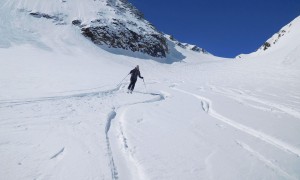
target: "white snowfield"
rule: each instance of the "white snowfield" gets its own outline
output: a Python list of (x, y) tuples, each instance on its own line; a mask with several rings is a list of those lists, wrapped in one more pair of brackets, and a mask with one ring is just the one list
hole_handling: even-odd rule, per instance
[[(107, 52), (79, 34), (78, 29), (70, 25), (58, 26), (46, 19), (39, 19), (15, 12), (9, 13), (2, 10), (0, 16), (0, 179), (7, 180), (112, 180), (245, 180), (280, 179), (295, 180), (300, 178), (300, 17), (293, 21), (288, 33), (266, 52), (253, 55), (246, 55), (239, 59), (226, 59), (198, 53), (175, 46), (185, 60), (167, 65), (147, 58), (134, 58), (130, 52), (119, 50), (125, 56)], [(141, 73), (145, 80), (139, 79), (133, 94), (126, 94), (130, 77), (126, 76), (136, 65), (140, 66)], [(18, 5), (23, 6), (32, 2), (28, 0)], [(136, 57), (145, 57), (135, 52)], [(169, 62), (174, 54), (170, 52)], [(12, 5), (6, 3), (5, 7)]]

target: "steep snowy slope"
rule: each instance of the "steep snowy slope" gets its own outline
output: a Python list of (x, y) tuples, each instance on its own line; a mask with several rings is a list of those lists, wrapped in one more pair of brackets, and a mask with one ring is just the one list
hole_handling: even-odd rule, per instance
[[(237, 56), (237, 58), (249, 57), (253, 57), (261, 55), (266, 55), (272, 53), (277, 53), (278, 51), (282, 51), (278, 53), (280, 54), (292, 56), (293, 56), (297, 55), (300, 50), (300, 20), (300, 15), (281, 29), (263, 44), (257, 51), (252, 53), (248, 55), (244, 54)], [(283, 61), (287, 63), (296, 61), (297, 57), (286, 57), (288, 58)], [(284, 52), (285, 54), (281, 53)]]
[[(148, 180), (164, 179), (168, 180), (197, 179), (230, 180), (252, 179), (293, 180), (300, 179), (300, 120), (299, 43), (298, 17), (292, 24), (289, 34), (284, 35), (274, 46), (260, 54), (246, 56), (239, 60), (218, 58), (208, 54), (199, 48), (200, 53), (190, 50), (190, 45), (179, 46), (179, 42), (165, 35), (169, 51), (167, 58), (156, 58), (140, 53), (111, 48), (108, 52), (104, 47), (100, 48), (82, 34), (82, 28), (93, 27), (92, 21), (100, 17), (96, 14), (102, 6), (105, 17), (120, 18), (124, 20), (132, 20), (137, 12), (125, 11), (125, 14), (116, 14), (115, 6), (125, 1), (72, 1), (68, 0), (58, 1), (11, 0), (1, 1), (0, 44), (0, 179), (18, 180), (23, 179), (51, 179), (136, 180)], [(139, 79), (133, 94), (126, 94), (129, 81), (128, 72), (139, 63), (144, 82)], [(106, 3), (113, 3), (110, 8), (106, 8)], [(145, 22), (141, 27), (148, 26)]]
[(296, 18), (291, 22), (282, 28), (279, 32), (275, 34), (262, 45), (257, 51), (257, 53), (261, 53), (264, 51), (271, 51), (269, 52), (275, 51), (283, 47), (288, 46), (292, 47), (299, 46), (300, 37), (299, 36), (300, 20), (300, 16), (299, 16)]

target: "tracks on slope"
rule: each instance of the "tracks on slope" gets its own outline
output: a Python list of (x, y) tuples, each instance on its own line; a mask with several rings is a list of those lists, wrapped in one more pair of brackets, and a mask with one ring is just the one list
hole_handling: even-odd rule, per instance
[(240, 141), (236, 141), (237, 144), (242, 148), (247, 151), (258, 160), (265, 164), (268, 167), (274, 171), (278, 172), (284, 179), (296, 180), (297, 178), (292, 176), (285, 171), (285, 170), (278, 166), (274, 163), (266, 158), (258, 152), (254, 150), (248, 145), (245, 143)]
[(139, 104), (151, 103), (160, 101), (165, 100), (165, 96), (164, 94), (150, 93), (146, 93), (138, 92), (136, 93), (147, 94), (154, 96), (156, 96), (157, 97), (149, 100), (147, 100), (138, 102), (127, 104), (122, 105), (115, 108), (116, 107), (113, 107), (111, 112), (109, 113), (107, 118), (105, 130), (106, 142), (109, 159), (110, 166), (112, 179), (115, 180), (119, 179), (119, 175), (118, 170), (116, 164), (114, 160), (114, 157), (112, 152), (111, 141), (109, 137), (109, 132), (111, 128), (112, 122), (115, 118), (116, 118), (118, 109), (122, 108)]
[(115, 164), (112, 152), (109, 136), (108, 134), (110, 129), (112, 120), (116, 117), (117, 114), (114, 108), (113, 109), (109, 114), (107, 120), (107, 122), (105, 128), (106, 143), (109, 159), (110, 166), (111, 170), (111, 175), (113, 180), (117, 180), (118, 178), (118, 173), (117, 168)]
[[(213, 91), (220, 94), (224, 95), (233, 99), (241, 100), (244, 101), (246, 100), (255, 102), (272, 108), (273, 109), (277, 109), (285, 113), (298, 119), (300, 119), (300, 112), (290, 107), (284, 106), (286, 105), (279, 104), (265, 100), (252, 96), (248, 95), (245, 93), (241, 91), (234, 89), (227, 90), (222, 88), (223, 89), (219, 89), (215, 87), (213, 87)], [(254, 106), (252, 105), (252, 107), (256, 107)]]
[(211, 100), (193, 93), (174, 87), (173, 89), (175, 90), (194, 97), (200, 100), (202, 105), (202, 109), (209, 115), (233, 127), (256, 138), (257, 138), (282, 150), (285, 151), (292, 153), (299, 157), (300, 157), (300, 149), (297, 148), (292, 145), (289, 144), (273, 137), (262, 132), (257, 131), (251, 128), (236, 122), (220, 114), (213, 109)]
[(63, 100), (75, 98), (93, 97), (98, 96), (106, 96), (110, 94), (112, 94), (118, 91), (119, 91), (122, 86), (122, 84), (120, 84), (120, 85), (114, 88), (108, 90), (92, 92), (82, 93), (68, 95), (62, 96), (57, 96), (45, 97), (28, 99), (19, 100), (21, 99), (5, 100), (0, 100), (0, 108), (3, 107), (12, 107), (26, 104), (39, 103), (39, 102), (52, 101)]
[[(102, 91), (87, 92), (79, 93), (72, 94), (68, 95), (52, 96), (36, 98), (22, 99), (0, 100), (0, 108), (13, 107), (32, 104), (46, 102), (53, 102), (62, 100), (77, 99), (93, 97), (105, 97), (110, 95), (115, 96), (116, 93), (120, 91), (124, 85), (125, 84), (121, 84), (117, 86), (117, 87)], [(111, 172), (111, 176), (113, 180), (115, 180), (119, 179), (119, 174), (115, 162), (112, 150), (109, 134), (110, 128), (111, 130), (112, 121), (116, 118), (118, 109), (119, 109), (123, 107), (130, 106), (138, 104), (151, 103), (164, 100), (165, 96), (162, 94), (136, 92), (138, 93), (151, 95), (156, 97), (154, 98), (143, 101), (127, 104), (122, 105), (112, 109), (112, 111), (108, 114), (105, 127), (105, 132), (106, 146), (109, 159), (109, 163)], [(64, 150), (64, 148), (56, 154), (51, 157), (53, 159), (60, 155)]]

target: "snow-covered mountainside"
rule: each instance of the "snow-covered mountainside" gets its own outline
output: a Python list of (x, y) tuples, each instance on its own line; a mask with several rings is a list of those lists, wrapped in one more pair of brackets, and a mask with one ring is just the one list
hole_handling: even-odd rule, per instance
[[(241, 58), (244, 56), (253, 56), (260, 55), (273, 52), (285, 48), (287, 49), (287, 52), (296, 51), (300, 50), (299, 47), (300, 38), (299, 34), (300, 24), (300, 16), (296, 18), (281, 29), (276, 33), (269, 39), (259, 48), (258, 47), (257, 51), (249, 54), (242, 54), (237, 56), (236, 58)], [(295, 48), (297, 49), (295, 51), (294, 47)]]
[[(141, 52), (154, 57), (166, 57), (170, 52), (170, 48), (167, 40), (162, 33), (157, 30), (152, 24), (145, 20), (142, 13), (126, 0), (90, 0), (86, 1), (74, 0), (53, 1), (41, 0), (37, 1), (33, 0), (12, 0), (10, 1), (3, 1), (1, 7), (7, 11), (18, 11), (16, 13), (22, 13), (22, 16), (31, 16), (35, 18), (47, 20), (58, 26), (68, 26), (72, 25), (77, 27), (82, 35), (89, 39), (97, 45), (104, 45), (110, 48), (119, 48), (136, 52)], [(194, 50), (200, 50), (200, 47)]]
[[(300, 86), (299, 16), (285, 34), (267, 50), (253, 55), (247, 55), (238, 60), (221, 58), (208, 54), (203, 49), (179, 42), (170, 36), (159, 33), (147, 21), (143, 20), (141, 13), (124, 1), (38, 0), (0, 0), (0, 176), (0, 180), (30, 180), (34, 179), (53, 180), (157, 180), (208, 179), (215, 180), (268, 179), (277, 180), (288, 179), (295, 180), (300, 179)], [(100, 37), (102, 30), (107, 30), (107, 46), (112, 46), (110, 40), (117, 44), (119, 35), (126, 36), (131, 31), (140, 34), (139, 27), (143, 28), (149, 35), (157, 33), (164, 38), (168, 48), (167, 58), (158, 58), (165, 50), (156, 51), (155, 37), (149, 48), (135, 52), (98, 45), (99, 39), (95, 38), (93, 43), (93, 33)], [(128, 74), (136, 65), (140, 65), (140, 70), (144, 80), (138, 79), (135, 89), (131, 95), (126, 92), (130, 79)], [(149, 51), (154, 53), (156, 57), (144, 55)], [(102, 28), (102, 19), (106, 21), (107, 28)], [(123, 29), (113, 29), (125, 25)], [(137, 43), (143, 43), (142, 39)]]
[(33, 0), (14, 0), (12, 1), (7, 1), (5, 8), (11, 9), (23, 12), (23, 16), (30, 15), (36, 18), (40, 18), (52, 21), (55, 25), (59, 25), (63, 26), (72, 24), (78, 27), (83, 35), (90, 39), (97, 45), (105, 45), (114, 48), (130, 49), (128, 50), (143, 52), (155, 57), (165, 57), (168, 52), (168, 48), (166, 40), (161, 33), (154, 28), (150, 23), (143, 18), (143, 14), (125, 0), (93, 0), (83, 1), (75, 0), (53, 1), (41, 0), (37, 1)]

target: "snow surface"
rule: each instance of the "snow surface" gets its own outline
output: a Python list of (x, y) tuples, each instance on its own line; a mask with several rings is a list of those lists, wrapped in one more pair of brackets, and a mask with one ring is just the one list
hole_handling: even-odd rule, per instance
[[(161, 62), (170, 61), (177, 56), (185, 59), (171, 64), (161, 63), (156, 60), (141, 58), (142, 54), (134, 53), (135, 57), (127, 51), (120, 50), (124, 54), (110, 53), (96, 46), (78, 33), (72, 25), (58, 26), (45, 19), (26, 17), (18, 12), (8, 13), (1, 10), (0, 17), (6, 17), (6, 21), (2, 19), (0, 25), (0, 55), (0, 179), (103, 179), (138, 180), (165, 179), (169, 180), (196, 179), (230, 180), (253, 179), (300, 179), (300, 63), (299, 18), (293, 24), (294, 29), (277, 45), (276, 50), (254, 56), (246, 56), (240, 59), (226, 59), (198, 53), (174, 46), (175, 52)], [(140, 65), (141, 73), (145, 78), (145, 85), (140, 78), (132, 95), (126, 93), (129, 79), (126, 75), (138, 64)]]

